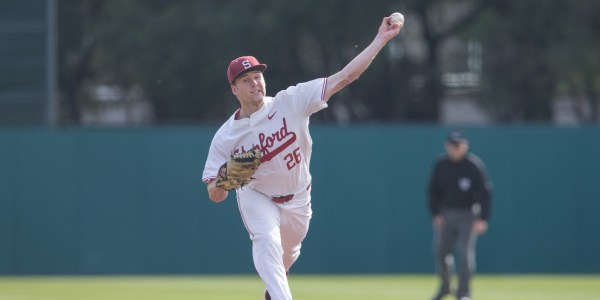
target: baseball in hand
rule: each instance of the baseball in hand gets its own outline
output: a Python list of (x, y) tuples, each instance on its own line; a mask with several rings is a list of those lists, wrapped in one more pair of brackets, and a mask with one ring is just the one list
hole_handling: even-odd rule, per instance
[(396, 23), (404, 23), (404, 17), (401, 13), (397, 12), (395, 12), (390, 15), (391, 19), (391, 22)]

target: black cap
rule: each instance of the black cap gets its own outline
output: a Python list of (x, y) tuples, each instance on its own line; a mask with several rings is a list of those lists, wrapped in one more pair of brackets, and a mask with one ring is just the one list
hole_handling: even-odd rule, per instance
[(466, 137), (461, 132), (455, 131), (453, 132), (452, 132), (448, 135), (447, 140), (448, 143), (457, 144), (465, 143), (468, 141)]

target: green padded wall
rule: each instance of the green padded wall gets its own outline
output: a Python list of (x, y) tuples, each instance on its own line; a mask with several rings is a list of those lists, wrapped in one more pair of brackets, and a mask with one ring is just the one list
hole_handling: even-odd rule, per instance
[[(234, 195), (219, 205), (209, 202), (201, 177), (207, 150), (216, 127), (125, 129), (0, 129), (0, 274), (169, 274), (254, 272), (248, 236), (240, 219)], [(313, 220), (302, 254), (293, 271), (303, 273), (433, 273), (431, 254), (431, 226), (425, 203), (425, 188), (433, 160), (443, 149), (443, 141), (450, 128), (419, 126), (387, 126), (335, 127), (313, 126)], [(478, 271), (490, 273), (599, 273), (600, 265), (597, 255), (600, 243), (596, 222), (600, 215), (600, 127), (562, 128), (543, 126), (462, 128), (471, 140), (471, 149), (485, 161), (494, 186), (493, 209), (489, 232), (480, 238), (478, 246)]]

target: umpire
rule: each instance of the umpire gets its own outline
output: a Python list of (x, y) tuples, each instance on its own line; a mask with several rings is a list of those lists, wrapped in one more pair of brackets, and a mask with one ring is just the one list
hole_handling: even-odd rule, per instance
[(490, 213), (490, 205), (491, 201), (490, 184), (487, 179), (483, 162), (473, 154), (469, 153), (469, 142), (461, 132), (453, 132), (448, 135), (445, 145), (446, 154), (437, 159), (434, 164), (428, 188), (428, 206), (433, 219), (434, 235), (434, 255), (436, 267), (440, 280), (440, 287), (433, 299), (438, 300), (451, 293), (450, 284), (450, 278), (454, 259), (453, 252), (456, 251), (458, 258), (458, 288), (456, 292), (457, 299), (464, 300), (470, 300), (470, 280), (475, 269), (475, 247), (477, 236), (484, 233), (487, 229), (487, 223)]

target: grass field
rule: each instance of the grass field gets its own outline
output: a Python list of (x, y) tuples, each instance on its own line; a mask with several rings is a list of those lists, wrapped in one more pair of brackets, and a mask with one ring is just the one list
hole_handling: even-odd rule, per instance
[[(262, 284), (257, 276), (180, 276), (164, 277), (142, 276), (125, 277), (117, 276), (47, 277), (0, 277), (0, 300), (130, 300), (137, 299), (152, 300), (157, 299), (180, 300), (260, 300), (263, 289)], [(412, 276), (408, 275), (336, 276), (330, 275), (320, 276), (294, 275), (289, 278), (295, 300), (379, 300), (383, 299), (410, 300), (429, 299), (437, 284), (433, 276)], [(548, 275), (502, 276), (478, 275), (473, 282), (473, 299), (482, 300), (560, 300), (600, 300), (600, 276), (554, 276)], [(446, 297), (450, 300), (455, 298)]]

